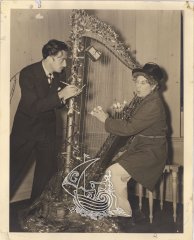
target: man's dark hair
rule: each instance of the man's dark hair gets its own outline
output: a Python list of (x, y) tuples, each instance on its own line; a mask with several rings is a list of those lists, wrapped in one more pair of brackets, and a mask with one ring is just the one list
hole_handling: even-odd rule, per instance
[(67, 52), (69, 49), (68, 45), (65, 43), (64, 42), (53, 39), (49, 41), (47, 41), (49, 42), (45, 44), (42, 49), (42, 55), (45, 60), (48, 56), (55, 56), (58, 52), (63, 50)]

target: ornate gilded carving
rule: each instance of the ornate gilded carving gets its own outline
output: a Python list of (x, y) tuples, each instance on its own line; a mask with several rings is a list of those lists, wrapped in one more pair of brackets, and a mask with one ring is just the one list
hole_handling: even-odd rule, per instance
[(73, 10), (71, 18), (72, 24), (71, 40), (74, 41), (76, 38), (87, 37), (94, 39), (102, 44), (106, 47), (125, 65), (129, 68), (132, 69), (136, 67), (140, 66), (132, 56), (130, 49), (126, 47), (124, 43), (119, 40), (119, 35), (114, 31), (112, 27), (104, 22), (100, 21), (97, 17), (89, 15), (83, 10)]

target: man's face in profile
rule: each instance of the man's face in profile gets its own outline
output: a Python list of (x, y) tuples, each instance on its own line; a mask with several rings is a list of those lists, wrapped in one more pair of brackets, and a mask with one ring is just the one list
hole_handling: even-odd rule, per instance
[(50, 60), (50, 64), (52, 68), (53, 72), (58, 72), (58, 73), (62, 72), (62, 70), (66, 67), (67, 63), (66, 60), (67, 62), (67, 52), (63, 50), (61, 51), (60, 51), (54, 56), (49, 56), (51, 57)]

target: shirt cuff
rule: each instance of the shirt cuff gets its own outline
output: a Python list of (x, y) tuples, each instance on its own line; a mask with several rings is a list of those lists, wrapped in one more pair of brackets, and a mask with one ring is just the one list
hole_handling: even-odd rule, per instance
[(66, 104), (66, 100), (63, 98), (61, 99), (60, 100), (62, 105), (65, 105)]

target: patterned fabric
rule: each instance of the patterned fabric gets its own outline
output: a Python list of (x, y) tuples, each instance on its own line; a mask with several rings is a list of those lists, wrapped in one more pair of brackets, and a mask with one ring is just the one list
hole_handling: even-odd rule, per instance
[(48, 79), (49, 86), (51, 86), (51, 85), (53, 81), (54, 77), (52, 73), (49, 73), (47, 77)]

